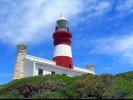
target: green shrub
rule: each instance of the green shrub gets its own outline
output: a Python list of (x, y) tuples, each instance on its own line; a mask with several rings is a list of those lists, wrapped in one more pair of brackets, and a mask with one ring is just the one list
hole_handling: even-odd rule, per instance
[(1, 84), (0, 87), (0, 89), (3, 89), (4, 88)]
[(42, 92), (35, 95), (30, 98), (31, 99), (66, 99), (63, 97), (65, 96), (57, 92), (48, 92), (44, 91), (46, 92)]
[(129, 92), (126, 88), (122, 87), (118, 87), (118, 86), (115, 88), (111, 90), (113, 91), (110, 91), (108, 95), (107, 94), (106, 98), (111, 99), (126, 99), (127, 95), (128, 97)]
[(103, 74), (99, 75), (85, 74), (81, 76), (74, 77), (70, 77), (62, 75), (51, 75), (39, 76), (24, 78), (17, 80), (15, 80), (7, 84), (0, 86), (0, 99), (20, 99), (26, 97), (26, 99), (51, 99), (133, 99), (133, 72), (128, 72), (126, 73), (118, 74), (114, 76), (110, 74)]
[(103, 82), (105, 82), (103, 83), (107, 86), (113, 85), (113, 75), (111, 74), (100, 74), (102, 75), (97, 75), (97, 76), (99, 79), (100, 80)]
[(0, 96), (0, 99), (24, 99), (24, 97), (20, 94), (18, 90), (14, 90), (5, 95)]
[(131, 72), (121, 73), (114, 76), (116, 77), (122, 77), (128, 80), (133, 80), (133, 71), (129, 71)]
[(74, 85), (70, 84), (67, 85), (58, 92), (62, 93), (65, 97), (65, 98), (70, 99), (71, 98), (72, 99), (76, 99), (76, 92), (74, 88)]
[(55, 81), (49, 80), (44, 83), (42, 85), (41, 83), (39, 84), (27, 84), (23, 85), (18, 88), (19, 91), (25, 98), (30, 97), (36, 94), (37, 94), (38, 91), (43, 91), (43, 90), (47, 91), (51, 91), (52, 92), (58, 90), (63, 87), (65, 86), (64, 82), (63, 82), (59, 80)]
[(129, 94), (126, 96), (126, 99), (133, 99), (133, 93)]
[(103, 82), (94, 76), (89, 76), (89, 78), (81, 79), (82, 80), (77, 80), (75, 84), (76, 94), (77, 92), (77, 97), (82, 98), (95, 97), (100, 99), (104, 93), (108, 91), (108, 87), (105, 86)]

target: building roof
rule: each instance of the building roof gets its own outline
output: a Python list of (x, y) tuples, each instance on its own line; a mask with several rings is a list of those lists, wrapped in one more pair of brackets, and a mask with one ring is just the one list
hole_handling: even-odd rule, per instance
[(26, 59), (37, 62), (43, 63), (46, 64), (44, 63), (52, 65), (56, 65), (56, 62), (54, 61), (49, 60), (37, 57), (29, 55), (26, 55), (25, 59)]
[(95, 74), (90, 71), (90, 70), (78, 67), (74, 66), (74, 68), (72, 69), (67, 68), (60, 66), (56, 65), (56, 62), (54, 61), (49, 60), (37, 57), (29, 55), (26, 55), (25, 59), (38, 63), (43, 65), (47, 65), (47, 66), (59, 68), (67, 70), (74, 71), (82, 73), (90, 73)]
[(66, 20), (67, 22), (67, 19), (61, 14), (57, 21), (60, 20)]

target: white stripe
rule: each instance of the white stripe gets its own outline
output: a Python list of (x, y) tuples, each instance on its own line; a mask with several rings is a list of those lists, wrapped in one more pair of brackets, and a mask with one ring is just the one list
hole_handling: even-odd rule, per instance
[(63, 44), (59, 44), (61, 45), (56, 45), (54, 48), (54, 57), (59, 56), (65, 56), (72, 57), (71, 46)]

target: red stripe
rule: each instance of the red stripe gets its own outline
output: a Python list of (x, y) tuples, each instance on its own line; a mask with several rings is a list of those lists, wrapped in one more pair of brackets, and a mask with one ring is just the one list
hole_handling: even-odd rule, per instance
[(54, 41), (54, 46), (60, 44), (64, 44), (72, 46), (71, 45), (71, 38), (72, 36), (70, 32), (61, 31), (57, 31), (59, 32), (55, 32), (53, 35)]
[(64, 37), (64, 34), (66, 38), (66, 36), (71, 37), (72, 37), (71, 33), (67, 31), (56, 31), (58, 32), (54, 32), (53, 37), (53, 38), (56, 37), (54, 38), (60, 37)]
[(53, 39), (65, 38), (70, 39), (71, 39), (72, 35), (68, 32), (55, 32), (53, 35)]
[(54, 42), (54, 46), (60, 44), (65, 44), (71, 46), (71, 41), (66, 39), (55, 39)]
[(72, 58), (67, 56), (56, 56), (58, 57), (54, 57), (53, 60), (54, 61), (57, 63), (55, 64), (66, 68), (73, 69), (73, 67)]

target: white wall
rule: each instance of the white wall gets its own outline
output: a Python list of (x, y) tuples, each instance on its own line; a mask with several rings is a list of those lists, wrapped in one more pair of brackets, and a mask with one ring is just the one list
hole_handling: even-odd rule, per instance
[(51, 74), (51, 68), (48, 67), (44, 65), (36, 63), (36, 68), (35, 71), (37, 76), (38, 74), (38, 69), (43, 69), (43, 75), (50, 74)]
[(38, 74), (38, 69), (43, 69), (43, 75), (51, 74), (52, 70), (53, 72), (54, 70), (55, 74), (62, 74), (60, 75), (65, 74), (66, 74), (66, 75), (71, 77), (75, 76), (79, 76), (82, 75), (83, 72), (78, 71), (74, 70), (66, 69), (59, 67), (56, 66), (55, 68), (53, 65), (46, 64), (48, 65), (44, 64), (46, 63), (41, 63), (41, 64), (38, 62), (36, 62), (26, 59), (24, 61), (24, 77), (37, 76)]
[(36, 64), (36, 75), (38, 75), (38, 69), (43, 69), (44, 71), (43, 70), (43, 75), (50, 74), (51, 74), (51, 71), (54, 71), (56, 75), (57, 74), (62, 74), (60, 75), (65, 74), (66, 74), (66, 75), (71, 77), (74, 76), (79, 76), (83, 74), (81, 73), (76, 71), (68, 70), (60, 68), (54, 67), (50, 66), (52, 67), (41, 64)]
[(53, 71), (57, 74), (62, 74), (62, 69), (52, 67), (40, 64), (36, 64), (36, 75), (38, 75), (38, 69), (43, 69), (44, 71), (43, 70), (43, 75), (50, 74), (51, 74), (51, 71)]
[(29, 60), (25, 59), (24, 62), (24, 77), (26, 77), (33, 76), (33, 72), (34, 62), (33, 62)]
[(72, 57), (71, 46), (63, 44), (58, 44), (60, 45), (56, 45), (54, 48), (54, 57), (61, 56), (65, 56)]
[(74, 71), (67, 71), (68, 76), (72, 76), (70, 77), (75, 76), (81, 76), (82, 74), (78, 72)]

